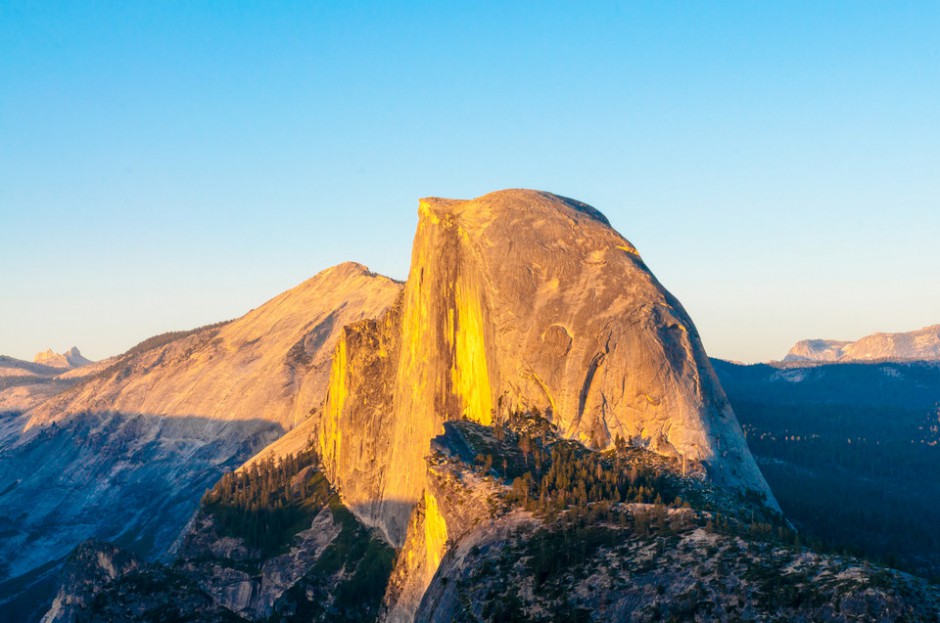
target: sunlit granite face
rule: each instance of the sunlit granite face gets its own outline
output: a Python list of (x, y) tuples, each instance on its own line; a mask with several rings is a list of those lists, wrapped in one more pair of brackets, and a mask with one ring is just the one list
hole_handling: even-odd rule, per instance
[[(536, 191), (509, 190), (468, 201), (421, 199), (410, 273), (400, 301), (381, 318), (348, 326), (338, 345), (330, 381), (319, 444), (326, 471), (342, 493), (343, 499), (364, 521), (381, 529), (395, 546), (404, 544), (412, 510), (420, 501), (426, 517), (438, 508), (429, 492), (426, 460), (431, 440), (448, 420), (465, 419), (488, 425), (518, 408), (537, 408), (547, 414), (565, 436), (597, 449), (611, 447), (617, 437), (702, 467), (717, 484), (734, 489), (752, 489), (765, 494), (770, 505), (776, 504), (747, 448), (737, 422), (706, 357), (694, 326), (679, 303), (658, 283), (631, 243), (618, 234), (598, 211), (579, 202)], [(423, 540), (436, 543), (436, 526)]]

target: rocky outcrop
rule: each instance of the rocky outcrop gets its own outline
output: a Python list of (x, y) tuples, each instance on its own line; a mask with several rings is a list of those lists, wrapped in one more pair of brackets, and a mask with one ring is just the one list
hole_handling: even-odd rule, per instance
[(933, 325), (915, 331), (900, 333), (876, 333), (862, 338), (856, 341), (843, 341), (816, 339), (799, 341), (785, 356), (784, 361), (789, 362), (852, 362), (898, 360), (909, 360), (936, 361), (940, 360), (940, 325)]
[(42, 619), (42, 623), (129, 623), (141, 621), (199, 621), (203, 623), (237, 623), (243, 620), (231, 612), (218, 606), (189, 579), (166, 567), (144, 563), (135, 556), (108, 543), (88, 542), (82, 544), (69, 556), (54, 603)]
[(390, 623), (406, 623), (412, 620), (445, 555), (453, 545), (460, 543), (466, 548), (473, 544), (467, 537), (475, 529), (492, 521), (496, 514), (501, 488), (496, 482), (466, 469), (460, 461), (449, 462), (448, 457), (459, 454), (454, 445), (464, 445), (458, 428), (448, 427), (445, 434), (432, 440), (432, 453), (427, 462), (427, 487), (412, 513), (405, 541), (391, 576), (384, 600), (383, 621)]
[(329, 508), (323, 508), (315, 517), (308, 528), (297, 533), (293, 544), (287, 552), (264, 560), (240, 539), (219, 534), (212, 525), (212, 516), (201, 513), (184, 538), (184, 545), (178, 553), (178, 567), (188, 576), (193, 577), (204, 591), (213, 597), (214, 601), (227, 609), (252, 620), (263, 620), (272, 613), (275, 602), (313, 568), (325, 550), (336, 538), (343, 528), (334, 521)]
[(151, 621), (153, 616), (175, 621), (376, 621), (395, 554), (379, 535), (363, 526), (342, 504), (316, 465), (315, 456), (307, 449), (300, 455), (292, 455), (283, 462), (266, 461), (246, 471), (227, 475), (204, 497), (200, 508), (179, 539), (170, 565), (145, 563), (108, 543), (83, 544), (71, 555), (62, 578), (60, 591), (45, 620), (74, 622)]
[(132, 572), (141, 567), (142, 561), (134, 555), (105, 542), (88, 541), (83, 543), (72, 552), (63, 568), (59, 587), (50, 609), (42, 619), (42, 623), (73, 623), (80, 612), (88, 609), (94, 596), (111, 582)]
[[(940, 591), (923, 580), (853, 559), (815, 553), (796, 545), (782, 518), (726, 492), (696, 475), (681, 475), (679, 461), (666, 459), (644, 450), (624, 447), (601, 453), (575, 449), (576, 465), (564, 469), (564, 447), (578, 448), (549, 432), (532, 440), (527, 463), (519, 453), (530, 446), (521, 434), (484, 428), (469, 422), (446, 423), (445, 434), (434, 439), (427, 463), (430, 495), (419, 501), (386, 596), (388, 606), (383, 622), (422, 622), (516, 620), (550, 621), (765, 620), (775, 619), (840, 621), (897, 619), (932, 620), (940, 600)], [(629, 495), (611, 494), (612, 503), (583, 504), (569, 497), (557, 511), (564, 494), (547, 503), (546, 492), (556, 485), (576, 494), (593, 473), (599, 480), (586, 486), (593, 491), (599, 481), (617, 482), (647, 470), (653, 468), (656, 499), (678, 497), (670, 504), (638, 502)], [(520, 470), (535, 475), (535, 483), (521, 490), (537, 499), (519, 497)], [(602, 473), (589, 468), (596, 457), (608, 463)], [(483, 455), (494, 459), (468, 462), (467, 457)], [(551, 458), (539, 457), (538, 448), (551, 450)], [(575, 480), (552, 478), (552, 474), (571, 474)]]
[[(921, 579), (856, 561), (729, 535), (696, 526), (689, 511), (668, 509), (650, 533), (638, 534), (634, 529), (600, 524), (578, 535), (556, 525), (548, 525), (520, 514), (506, 516), (488, 526), (479, 528), (467, 543), (458, 545), (442, 565), (414, 618), (421, 623), (445, 623), (456, 620), (475, 622), (507, 620), (604, 622), (611, 621), (816, 621), (843, 622), (860, 621), (937, 620), (940, 590)], [(631, 513), (649, 512), (640, 505), (633, 505)]]
[(378, 319), (347, 327), (336, 348), (319, 443), (326, 470), (348, 504), (367, 522), (380, 527), (394, 545), (404, 544), (411, 511), (429, 488), (423, 460), (445, 421), (463, 418), (489, 425), (517, 406), (542, 409), (565, 436), (596, 448), (611, 447), (616, 437), (705, 467), (713, 481), (731, 489), (756, 490), (775, 503), (746, 446), (737, 421), (715, 377), (693, 324), (679, 303), (656, 280), (633, 245), (612, 229), (601, 213), (583, 203), (540, 192), (515, 190), (494, 193), (471, 201), (422, 199), (410, 273), (400, 302)]

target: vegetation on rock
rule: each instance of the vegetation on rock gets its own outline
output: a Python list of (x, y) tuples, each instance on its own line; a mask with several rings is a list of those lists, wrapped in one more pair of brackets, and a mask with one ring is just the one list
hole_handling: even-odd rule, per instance
[[(940, 594), (926, 582), (846, 556), (812, 553), (801, 544), (800, 537), (756, 495), (735, 497), (714, 488), (690, 467), (621, 442), (612, 451), (598, 452), (559, 438), (539, 414), (515, 413), (506, 423), (488, 428), (468, 421), (448, 423), (431, 460), (458, 473), (463, 468), (502, 484), (504, 506), (495, 513), (494, 529), (475, 532), (473, 547), (464, 547), (459, 555), (446, 556), (418, 612), (417, 621), (530, 622), (634, 620), (639, 621), (810, 620), (845, 621), (867, 620), (936, 621)], [(515, 520), (522, 508), (531, 519)]]
[[(349, 623), (375, 621), (395, 558), (395, 550), (376, 534), (360, 523), (344, 505), (319, 468), (319, 460), (314, 450), (308, 447), (299, 453), (256, 461), (239, 471), (226, 474), (204, 498), (201, 512), (211, 519), (205, 529), (210, 531), (206, 539), (210, 544), (221, 536), (231, 537), (248, 548), (248, 552), (219, 557), (195, 548), (186, 554), (192, 558), (189, 574), (199, 575), (197, 570), (228, 568), (260, 575), (275, 557), (287, 554), (294, 545), (298, 534), (311, 528), (311, 523), (320, 513), (327, 512), (338, 529), (335, 536), (307, 560), (298, 560), (303, 567), (295, 582), (276, 598), (267, 616), (253, 619), (283, 623), (321, 621)], [(208, 555), (210, 567), (199, 567), (200, 559)], [(177, 565), (186, 566), (188, 561), (180, 560)]]
[(289, 546), (294, 535), (309, 526), (312, 519), (327, 502), (331, 494), (330, 485), (319, 470), (305, 468), (317, 466), (317, 458), (314, 450), (306, 450), (296, 455), (292, 454), (277, 460), (270, 458), (252, 464), (244, 470), (226, 473), (211, 491), (207, 492), (202, 501), (203, 511), (212, 515), (217, 528), (222, 534), (243, 539), (248, 547), (258, 550), (262, 559), (279, 553)]

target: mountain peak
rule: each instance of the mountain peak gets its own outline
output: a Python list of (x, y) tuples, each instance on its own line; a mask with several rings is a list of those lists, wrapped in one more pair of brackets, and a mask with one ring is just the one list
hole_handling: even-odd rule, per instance
[(332, 274), (341, 275), (363, 275), (372, 276), (376, 274), (363, 264), (353, 261), (346, 261), (335, 265), (320, 272), (317, 276), (324, 276)]
[(586, 216), (610, 228), (610, 222), (600, 211), (585, 203), (544, 191), (525, 189), (507, 189), (489, 193), (480, 197), (469, 200), (449, 199), (437, 197), (422, 198), (419, 202), (419, 213), (438, 216), (456, 216), (474, 214), (492, 217), (505, 216), (509, 213), (536, 215), (549, 215), (554, 212), (560, 212), (574, 218)]
[(56, 353), (50, 348), (36, 354), (33, 361), (39, 364), (55, 368), (68, 369), (77, 368), (93, 362), (82, 356), (78, 348), (73, 346), (67, 351), (63, 353)]
[(305, 281), (280, 295), (273, 300), (294, 295), (310, 290), (330, 290), (339, 289), (345, 292), (350, 292), (363, 287), (369, 288), (376, 284), (384, 284), (397, 281), (388, 277), (370, 270), (367, 266), (351, 260), (334, 265), (319, 272)]

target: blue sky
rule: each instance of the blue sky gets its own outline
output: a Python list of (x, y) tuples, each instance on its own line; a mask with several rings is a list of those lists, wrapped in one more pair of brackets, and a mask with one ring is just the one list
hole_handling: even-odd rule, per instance
[(507, 187), (538, 188), (581, 199), (597, 207), (637, 246), (656, 275), (687, 306), (711, 355), (748, 361), (780, 358), (795, 340), (812, 337), (853, 338), (872, 332), (906, 330), (940, 322), (940, 9), (934, 2), (630, 3), (458, 3), (0, 2), (0, 353), (26, 358), (49, 346), (59, 351), (75, 344), (93, 359), (115, 354), (154, 334), (235, 317), (330, 265), (353, 258), (394, 277), (406, 276), (418, 197), (433, 195), (466, 198)]

